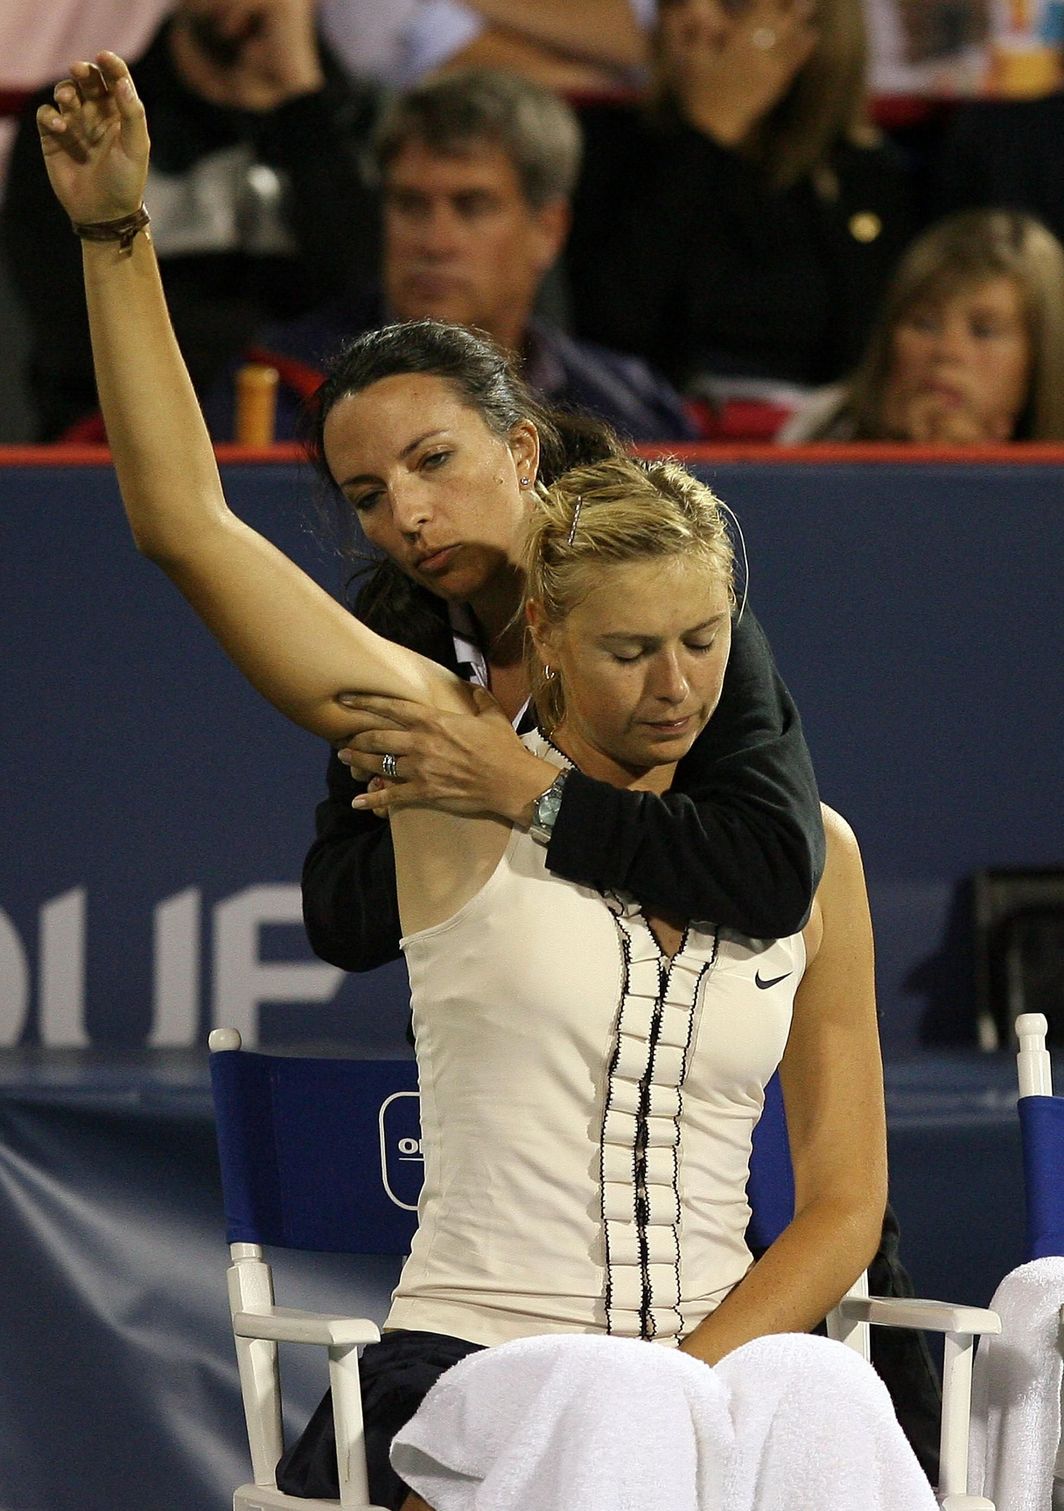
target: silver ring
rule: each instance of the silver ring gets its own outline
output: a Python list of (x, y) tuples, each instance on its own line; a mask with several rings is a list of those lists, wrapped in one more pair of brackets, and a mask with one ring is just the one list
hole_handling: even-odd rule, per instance
[(778, 35), (772, 28), (765, 26), (760, 26), (753, 31), (750, 37), (751, 44), (760, 50), (767, 51), (774, 49), (778, 42)]
[(383, 756), (382, 769), (383, 776), (390, 779), (394, 779), (398, 777), (397, 766), (397, 757), (390, 753)]

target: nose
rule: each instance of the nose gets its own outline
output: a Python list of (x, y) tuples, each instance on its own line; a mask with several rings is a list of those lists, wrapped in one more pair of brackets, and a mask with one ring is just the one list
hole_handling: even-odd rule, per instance
[(943, 361), (961, 361), (968, 355), (967, 331), (963, 322), (955, 320), (943, 320), (936, 329), (932, 346), (935, 357)]
[(650, 669), (650, 681), (648, 689), (653, 697), (667, 704), (676, 705), (682, 704), (688, 695), (689, 685), (677, 655), (674, 651), (662, 651), (654, 660)]
[(421, 219), (418, 226), (418, 243), (422, 255), (438, 258), (443, 258), (453, 254), (456, 246), (456, 236), (457, 226), (455, 217), (446, 204), (434, 204)]
[(430, 497), (427, 490), (419, 486), (414, 478), (393, 487), (391, 495), (391, 510), (395, 526), (405, 536), (416, 537), (422, 527), (430, 521), (433, 515)]

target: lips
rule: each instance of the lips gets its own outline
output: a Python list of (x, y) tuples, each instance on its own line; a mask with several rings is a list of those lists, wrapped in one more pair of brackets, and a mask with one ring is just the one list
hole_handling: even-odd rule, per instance
[(444, 274), (424, 273), (408, 276), (405, 286), (409, 297), (432, 300), (450, 298), (462, 291), (462, 285), (459, 280)]
[(923, 385), (923, 392), (948, 404), (959, 405), (965, 402), (965, 395), (959, 387), (946, 383), (931, 381)]
[(417, 571), (433, 575), (446, 569), (450, 562), (454, 553), (459, 549), (457, 543), (425, 552), (416, 558), (415, 564)]
[(681, 735), (687, 733), (693, 723), (694, 715), (689, 715), (679, 719), (668, 721), (644, 721), (646, 727), (655, 732), (664, 735)]

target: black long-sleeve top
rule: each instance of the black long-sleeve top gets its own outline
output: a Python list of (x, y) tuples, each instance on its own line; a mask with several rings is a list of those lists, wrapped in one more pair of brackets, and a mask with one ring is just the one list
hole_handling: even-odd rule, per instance
[[(253, 344), (263, 323), (291, 318), (369, 278), (376, 268), (378, 240), (376, 198), (366, 179), (361, 155), (379, 104), (376, 86), (351, 81), (323, 47), (324, 87), (261, 114), (211, 104), (185, 86), (172, 63), (166, 23), (133, 69), (152, 135), (152, 169), (147, 192), (149, 213), (157, 192), (156, 238), (161, 274), (176, 335), (198, 393), (203, 394), (231, 360)], [(50, 88), (27, 103), (13, 146), (0, 221), (0, 244), (31, 333), (27, 382), (36, 417), (36, 439), (49, 442), (96, 410), (97, 402), (78, 243), (44, 173), (35, 116), (37, 107), (51, 99)], [(287, 248), (259, 239), (253, 229), (254, 195), (238, 212), (240, 245), (214, 245), (211, 216), (202, 206), (231, 191), (223, 165), (237, 154), (274, 173), (281, 190), (279, 221), (291, 243)], [(178, 245), (168, 243), (167, 222), (175, 220), (180, 227)]]
[[(552, 873), (592, 888), (622, 890), (669, 916), (713, 920), (755, 937), (778, 937), (798, 931), (806, 920), (824, 860), (823, 833), (815, 779), (796, 708), (775, 667), (766, 637), (749, 611), (736, 626), (721, 699), (708, 726), (679, 765), (672, 789), (665, 796), (625, 791), (575, 772), (570, 775), (546, 854)], [(328, 771), (329, 797), (317, 808), (317, 835), (302, 869), (304, 917), (311, 945), (321, 957), (347, 970), (368, 970), (398, 957), (400, 933), (393, 852), (388, 822), (350, 808), (357, 790), (348, 769), (332, 756)], [(436, 658), (456, 669), (450, 636), (441, 636)]]
[(915, 228), (913, 183), (902, 156), (887, 142), (839, 143), (829, 165), (787, 188), (774, 188), (759, 165), (681, 121), (657, 123), (631, 108), (604, 105), (584, 110), (585, 156), (566, 256), (577, 335), (641, 355), (684, 391), (704, 373), (817, 387), (843, 377), (860, 357), (887, 279)]

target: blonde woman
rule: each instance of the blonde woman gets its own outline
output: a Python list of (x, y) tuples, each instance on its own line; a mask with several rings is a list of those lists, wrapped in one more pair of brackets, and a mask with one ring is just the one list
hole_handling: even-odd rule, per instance
[(943, 445), (1064, 440), (1064, 248), (1040, 222), (1020, 211), (971, 210), (943, 219), (912, 244), (892, 282), (864, 357), (850, 381), (815, 397), (780, 433), (780, 442), (824, 440), (886, 440)]
[[(610, 1334), (677, 1347), (710, 1365), (761, 1335), (812, 1329), (870, 1260), (879, 1239), (885, 1198), (885, 1138), (869, 920), (858, 847), (841, 818), (827, 814), (828, 862), (805, 930), (767, 940), (554, 878), (527, 823), (408, 805), (392, 811), (399, 908), (410, 975), (427, 1155), (419, 1228), (367, 1381), (375, 1389), (397, 1355), (430, 1376), (478, 1348), (545, 1333)], [(612, 460), (571, 474), (542, 501), (518, 486), (537, 461), (533, 426), (495, 437), (448, 379), (406, 372), (333, 398), (322, 428), (325, 464), (355, 510), (372, 511), (393, 494), (415, 502), (435, 471), (479, 477), (527, 515), (528, 622), (545, 723), (526, 745), (557, 776), (574, 769), (640, 794), (667, 792), (678, 763), (714, 713), (729, 656), (733, 591), (730, 546), (715, 496), (676, 465)], [(130, 527), (141, 551), (165, 570), (250, 681), (290, 719), (331, 740), (346, 733), (345, 689), (395, 696), (445, 712), (477, 708), (471, 688), (446, 668), (372, 633), (227, 509), (207, 432), (170, 329), (141, 198), (149, 150), (144, 115), (124, 62), (108, 53), (76, 66), (38, 118), (51, 183), (84, 243), (84, 269), (100, 393)], [(755, 1264), (746, 1245), (746, 1177), (752, 1129), (777, 1064), (787, 1103), (798, 1193), (795, 1220)], [(377, 1395), (365, 1403), (375, 1501), (401, 1507), (408, 1489), (388, 1469)], [(435, 570), (457, 570), (473, 551), (499, 550), (497, 512), (488, 511), (475, 543), (423, 542), (419, 558)], [(383, 480), (371, 461), (385, 429), (402, 456)]]

